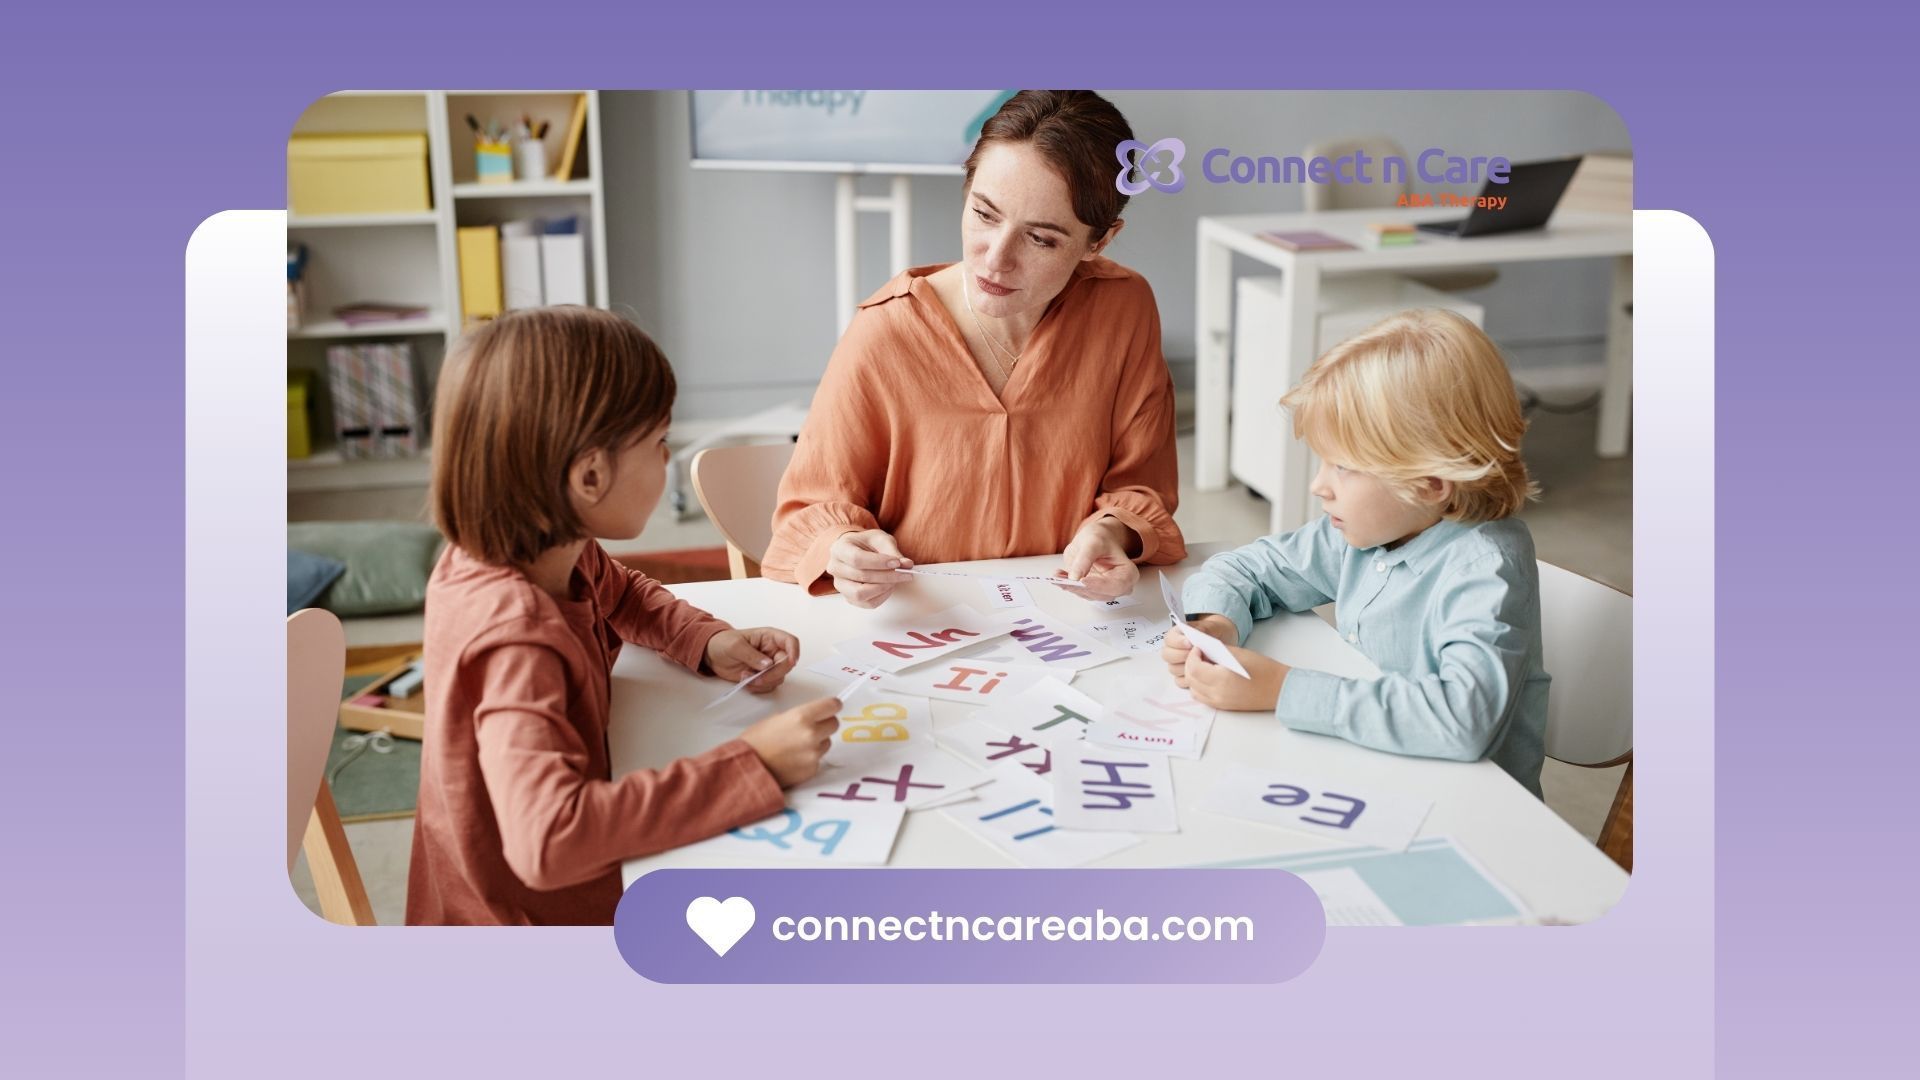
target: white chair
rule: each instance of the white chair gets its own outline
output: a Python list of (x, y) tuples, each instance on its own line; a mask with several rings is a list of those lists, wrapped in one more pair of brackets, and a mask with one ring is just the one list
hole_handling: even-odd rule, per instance
[(344, 630), (337, 616), (320, 609), (302, 609), (287, 618), (288, 751), (287, 796), (287, 862), (290, 871), (303, 842), (322, 913), (328, 921), (344, 925), (375, 925), (371, 906), (324, 774), (340, 705), (346, 650)]
[(1565, 763), (1590, 769), (1628, 765), (1598, 841), (1600, 848), (1627, 870), (1631, 871), (1632, 727), (1632, 597), (1606, 586), (1545, 562), (1538, 563), (1544, 663), (1551, 676), (1545, 749), (1548, 756)]
[[(1309, 146), (1305, 152), (1306, 158), (1325, 157), (1331, 160), (1362, 150), (1376, 163), (1370, 173), (1375, 179), (1375, 183), (1309, 183), (1304, 186), (1305, 209), (1310, 212), (1346, 209), (1377, 209), (1397, 207), (1399, 198), (1412, 191), (1410, 177), (1396, 184), (1382, 183), (1378, 163), (1388, 156), (1413, 164), (1396, 140), (1383, 136), (1360, 136), (1325, 141)], [(1496, 281), (1500, 273), (1495, 267), (1470, 265), (1405, 274), (1429, 288), (1445, 292), (1458, 292), (1487, 286)]]
[(806, 401), (791, 401), (747, 416), (714, 421), (689, 421), (675, 425), (675, 434), (682, 437), (693, 436), (693, 441), (675, 451), (670, 462), (667, 495), (677, 520), (685, 520), (690, 511), (682, 483), (683, 476), (690, 471), (691, 460), (706, 449), (736, 442), (762, 442), (780, 439), (791, 442), (797, 438), (805, 422), (810, 407)]
[(791, 442), (777, 444), (717, 447), (702, 450), (692, 458), (690, 474), (697, 499), (727, 544), (730, 572), (734, 580), (760, 576), (760, 564), (772, 540), (772, 519), (779, 483), (795, 450)]

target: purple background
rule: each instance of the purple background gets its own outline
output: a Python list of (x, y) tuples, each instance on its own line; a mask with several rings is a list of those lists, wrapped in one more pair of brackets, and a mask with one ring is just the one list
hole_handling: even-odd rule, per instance
[[(1278, 983), (1304, 972), (1321, 950), (1326, 929), (1321, 902), (1305, 881), (1283, 870), (1190, 870), (664, 869), (643, 875), (624, 893), (615, 917), (615, 943), (629, 966), (651, 980), (672, 983)], [(776, 940), (772, 924), (784, 917), (926, 917), (935, 912), (944, 917), (1076, 917), (1112, 916), (1116, 935), (1137, 915), (1155, 935), (1166, 917), (1246, 917), (1252, 921), (1250, 938), (1196, 942), (1029, 940)], [(755, 920), (747, 933), (721, 957), (687, 927), (687, 906), (698, 896), (723, 900), (738, 896), (754, 904)]]
[[(331, 89), (378, 85), (1023, 85), (1572, 88), (1594, 91), (1624, 116), (1637, 156), (1637, 204), (1687, 210), (1713, 235), (1719, 259), (1717, 925), (1678, 928), (1718, 936), (1718, 1016), (1675, 1015), (1672, 1032), (1620, 1032), (1592, 1013), (1557, 1031), (1511, 1032), (1490, 997), (1484, 1032), (1436, 1031), (1407, 1015), (1378, 1030), (1492, 1074), (1541, 1071), (1539, 1054), (1619, 1054), (1617, 1068), (1659, 1074), (1666, 1050), (1716, 1022), (1719, 1068), (1728, 1076), (1877, 1074), (1910, 1010), (1912, 860), (1907, 771), (1916, 749), (1913, 706), (1888, 677), (1912, 643), (1911, 470), (1898, 466), (1918, 396), (1909, 321), (1911, 272), (1904, 184), (1918, 173), (1912, 127), (1914, 15), (1819, 8), (1696, 10), (1670, 3), (1547, 10), (1375, 3), (1361, 28), (1325, 9), (1105, 3), (1067, 14), (1026, 6), (719, 5), (704, 15), (625, 2), (556, 10), (472, 0), (441, 14), (353, 1), (285, 11), (239, 2), (107, 11), (22, 4), (0, 34), (0, 75), (19, 120), (0, 174), (9, 234), (0, 262), (9, 501), (6, 672), (17, 753), (0, 796), (7, 814), (9, 1057), (21, 1074), (158, 1075), (183, 1057), (183, 905), (181, 259), (188, 235), (212, 212), (284, 204), (282, 141), (304, 103)], [(396, 1055), (416, 1037), (405, 1014), (372, 1023), (356, 1045), (352, 1002), (336, 1016), (294, 1016), (258, 1036), (261, 1054)], [(1222, 1019), (1167, 1034), (1213, 1057), (1268, 1055), (1304, 1035), (1251, 998), (1205, 998)], [(635, 1007), (625, 1063), (637, 1069), (676, 1044)], [(500, 1063), (549, 1061), (577, 1032), (534, 1028)], [(676, 1028), (681, 1041), (737, 1031), (723, 1016), (745, 992), (722, 988), (701, 999), (717, 1013), (712, 1025)], [(914, 1014), (981, 1006), (978, 994), (894, 991)], [(1615, 973), (1623, 1001), (1660, 984), (1657, 968)], [(508, 1007), (471, 1019), (466, 1039), (515, 1029)], [(1446, 973), (1421, 970), (1426, 946), (1409, 938), (1405, 964), (1443, 993)], [(1002, 1047), (1037, 1053), (1060, 1033), (1044, 1026)], [(524, 942), (501, 948), (503, 968), (548, 957)], [(1836, 873), (1864, 898), (1835, 917)], [(1643, 788), (1641, 828), (1657, 827), (1657, 801)], [(459, 949), (493, 950), (492, 938), (460, 937)], [(429, 972), (402, 1000), (436, 993)], [(1315, 970), (1343, 961), (1334, 939)], [(1844, 568), (1846, 587), (1817, 587)]]

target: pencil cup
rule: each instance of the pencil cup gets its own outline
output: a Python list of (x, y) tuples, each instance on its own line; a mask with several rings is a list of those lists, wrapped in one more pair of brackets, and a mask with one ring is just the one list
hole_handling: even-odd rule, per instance
[(539, 139), (526, 138), (517, 143), (515, 147), (515, 163), (517, 175), (520, 180), (537, 180), (545, 178), (548, 168), (544, 143)]
[(512, 152), (510, 145), (503, 142), (496, 143), (482, 140), (475, 143), (476, 165), (476, 175), (478, 182), (485, 184), (511, 183), (513, 179)]

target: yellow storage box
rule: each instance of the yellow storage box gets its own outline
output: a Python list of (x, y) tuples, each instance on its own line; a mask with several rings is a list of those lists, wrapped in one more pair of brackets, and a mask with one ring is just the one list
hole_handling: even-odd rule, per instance
[(306, 369), (289, 369), (287, 387), (287, 430), (289, 459), (301, 459), (309, 457), (312, 453), (309, 399), (314, 373)]
[(288, 209), (296, 215), (327, 215), (412, 212), (431, 210), (428, 170), (428, 145), (425, 133), (394, 133), (386, 134), (323, 134), (291, 136), (288, 146)]

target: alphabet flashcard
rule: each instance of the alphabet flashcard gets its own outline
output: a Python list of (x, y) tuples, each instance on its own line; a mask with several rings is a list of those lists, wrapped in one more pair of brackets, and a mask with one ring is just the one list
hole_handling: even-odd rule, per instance
[(1100, 746), (1161, 752), (1185, 759), (1198, 759), (1204, 751), (1217, 710), (1194, 699), (1190, 691), (1178, 686), (1164, 672), (1150, 676), (1132, 678), (1123, 683), (1115, 704), (1109, 707), (1105, 718), (1088, 728), (1086, 739)]
[(1071, 627), (1059, 617), (1038, 611), (1012, 619), (1008, 631), (1011, 641), (998, 644), (999, 648), (1022, 652), (1051, 668), (1078, 671), (1125, 658), (1125, 653)]
[(1166, 755), (1104, 748), (1081, 743), (1056, 749), (1052, 774), (1056, 822), (1065, 828), (1083, 830), (1150, 832), (1178, 832), (1179, 828), (1169, 761)]
[(935, 614), (919, 616), (881, 627), (836, 645), (835, 650), (855, 663), (889, 672), (896, 672), (937, 659), (1008, 632), (1006, 621), (987, 616), (966, 605), (957, 605)]
[(1088, 726), (1105, 716), (1107, 709), (1095, 700), (1057, 679), (1046, 678), (1021, 693), (974, 714), (974, 719), (1050, 748), (1081, 741)]
[(773, 816), (688, 847), (682, 850), (730, 861), (745, 859), (770, 860), (828, 865), (884, 865), (888, 860), (907, 808), (901, 803), (837, 803), (813, 800), (820, 805), (788, 806)]
[(1237, 763), (1204, 795), (1199, 808), (1326, 839), (1380, 848), (1395, 852), (1404, 851), (1417, 835), (1433, 803), (1415, 798), (1374, 792), (1346, 782), (1303, 775), (1288, 769), (1259, 769)]
[(854, 765), (841, 765), (789, 793), (788, 806), (803, 809), (823, 804), (850, 803), (899, 804), (911, 810), (950, 798), (957, 792), (969, 790), (988, 781), (986, 773), (944, 752), (928, 738), (915, 747), (898, 749), (892, 753)]
[(932, 710), (930, 700), (924, 697), (871, 690), (843, 708), (839, 718), (840, 726), (833, 736), (832, 745), (824, 760), (828, 765), (854, 767), (888, 757), (903, 749), (923, 749), (935, 746), (932, 731)]
[(1067, 830), (1054, 820), (1053, 790), (1045, 781), (1008, 760), (988, 770), (992, 781), (980, 790), (978, 799), (940, 811), (943, 815), (1025, 867), (1052, 869), (1082, 866), (1139, 844), (1141, 837), (1126, 832), (1083, 832)]
[(983, 705), (1017, 695), (1054, 674), (1041, 666), (958, 659), (919, 665), (906, 672), (885, 674), (881, 685), (885, 690), (977, 705)]
[(976, 720), (970, 719), (947, 725), (936, 730), (935, 737), (939, 745), (983, 769), (990, 769), (1003, 760), (1018, 763), (1037, 776), (1045, 776), (1051, 771), (1052, 751), (1038, 742), (1000, 730)]

